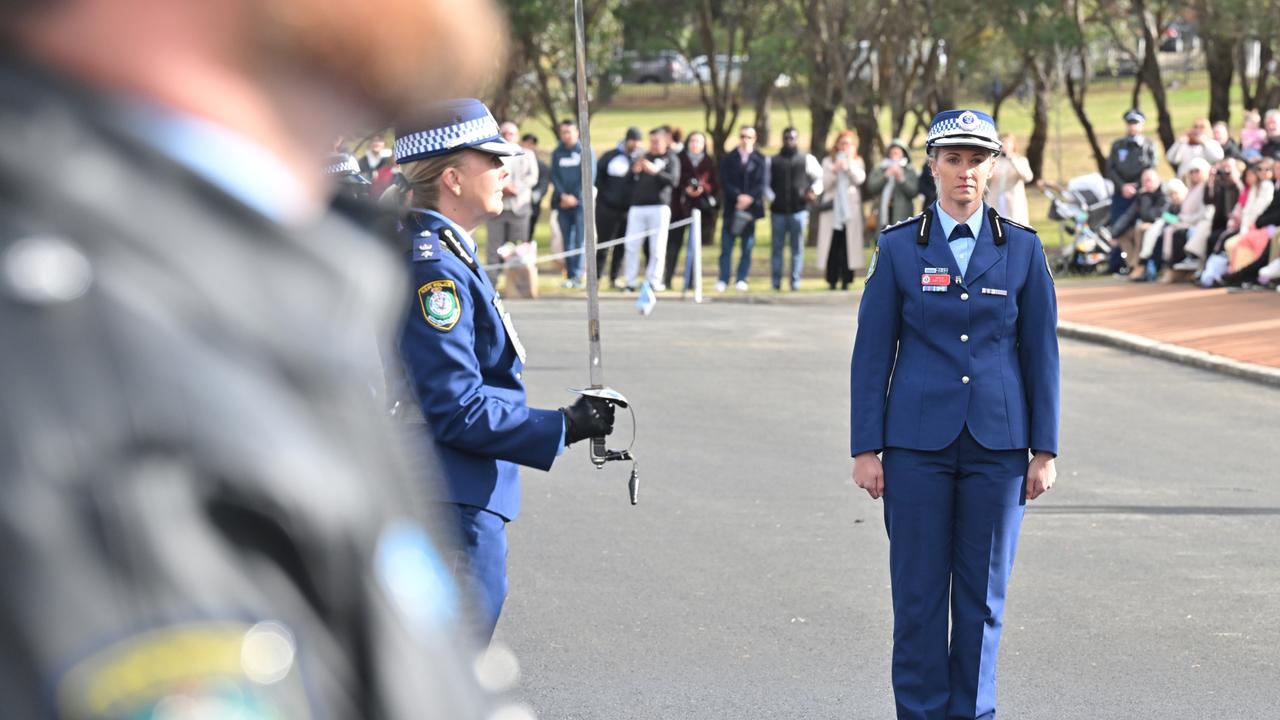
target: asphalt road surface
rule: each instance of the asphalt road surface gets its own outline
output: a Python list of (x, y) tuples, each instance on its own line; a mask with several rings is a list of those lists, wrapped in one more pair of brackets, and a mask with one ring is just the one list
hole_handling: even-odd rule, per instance
[[(606, 379), (636, 402), (642, 477), (639, 506), (626, 501), (627, 466), (592, 469), (583, 443), (566, 452), (550, 473), (524, 472), (525, 510), (510, 529), (510, 596), (496, 636), (521, 658), (519, 694), (545, 719), (892, 719), (890, 679), (890, 595), (882, 507), (850, 482), (848, 365), (854, 332), (856, 297), (838, 303), (796, 304), (683, 303), (665, 299), (648, 319), (617, 299), (602, 308)], [(1005, 718), (1059, 720), (1078, 718), (1277, 718), (1280, 707), (1280, 391), (1103, 347), (1063, 341), (1063, 439), (1057, 488), (1028, 507), (1012, 581), (1000, 664), (998, 716)], [(557, 407), (572, 400), (563, 389), (587, 383), (584, 305), (563, 300), (509, 303), (531, 358), (525, 376), (533, 406)], [(629, 437), (629, 423), (621, 414), (613, 446)]]

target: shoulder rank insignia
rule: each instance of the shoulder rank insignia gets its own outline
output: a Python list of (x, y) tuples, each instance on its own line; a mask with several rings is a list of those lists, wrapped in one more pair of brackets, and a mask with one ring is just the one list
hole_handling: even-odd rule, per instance
[(1033, 233), (1037, 233), (1035, 228), (1016, 222), (1003, 216), (998, 216), (1003, 224), (1015, 227)]
[(441, 254), (441, 250), (438, 236), (429, 230), (424, 230), (413, 238), (412, 253), (412, 257), (415, 262), (430, 261), (440, 260)]
[(885, 226), (881, 231), (882, 233), (899, 228), (918, 221), (924, 217), (924, 213), (920, 213), (893, 224)]
[(436, 280), (423, 285), (418, 290), (419, 303), (425, 320), (428, 325), (442, 332), (449, 332), (457, 323), (461, 314), (461, 306), (455, 283), (451, 280)]

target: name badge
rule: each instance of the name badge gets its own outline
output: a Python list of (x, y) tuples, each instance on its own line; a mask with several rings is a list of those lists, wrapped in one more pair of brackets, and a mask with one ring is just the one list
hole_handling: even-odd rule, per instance
[(987, 295), (999, 296), (1003, 297), (1008, 295), (1008, 291), (1003, 289), (989, 288), (982, 288), (981, 291), (982, 294)]
[(519, 359), (522, 364), (526, 362), (526, 351), (519, 338), (510, 315), (505, 309), (504, 305), (500, 297), (495, 295), (492, 302), (502, 320), (503, 325), (507, 335), (510, 340)]
[(947, 292), (951, 283), (952, 277), (948, 274), (934, 274), (926, 273), (921, 275), (922, 290), (928, 292)]

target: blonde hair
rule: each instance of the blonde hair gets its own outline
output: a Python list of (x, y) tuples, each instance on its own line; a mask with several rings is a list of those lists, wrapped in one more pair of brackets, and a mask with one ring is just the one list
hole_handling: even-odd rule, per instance
[(461, 167), (463, 153), (455, 152), (406, 163), (401, 165), (401, 171), (413, 192), (413, 205), (431, 209), (438, 209), (441, 194), (439, 180), (447, 169)]

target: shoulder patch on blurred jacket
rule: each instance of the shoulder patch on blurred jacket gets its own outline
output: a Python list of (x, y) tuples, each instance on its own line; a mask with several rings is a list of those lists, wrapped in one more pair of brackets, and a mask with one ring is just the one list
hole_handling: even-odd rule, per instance
[(117, 718), (176, 716), (231, 717), (259, 720), (283, 717), (312, 717), (292, 634), (279, 623), (206, 622), (177, 625), (143, 631), (98, 650), (73, 665), (55, 684), (58, 717)]
[(425, 321), (432, 327), (443, 332), (448, 332), (457, 324), (461, 314), (461, 306), (455, 283), (451, 280), (436, 280), (423, 285), (418, 290), (419, 301)]
[(878, 258), (880, 250), (879, 244), (877, 243), (868, 267), (866, 276), (864, 282), (864, 284), (870, 281), (876, 270), (878, 263)]

